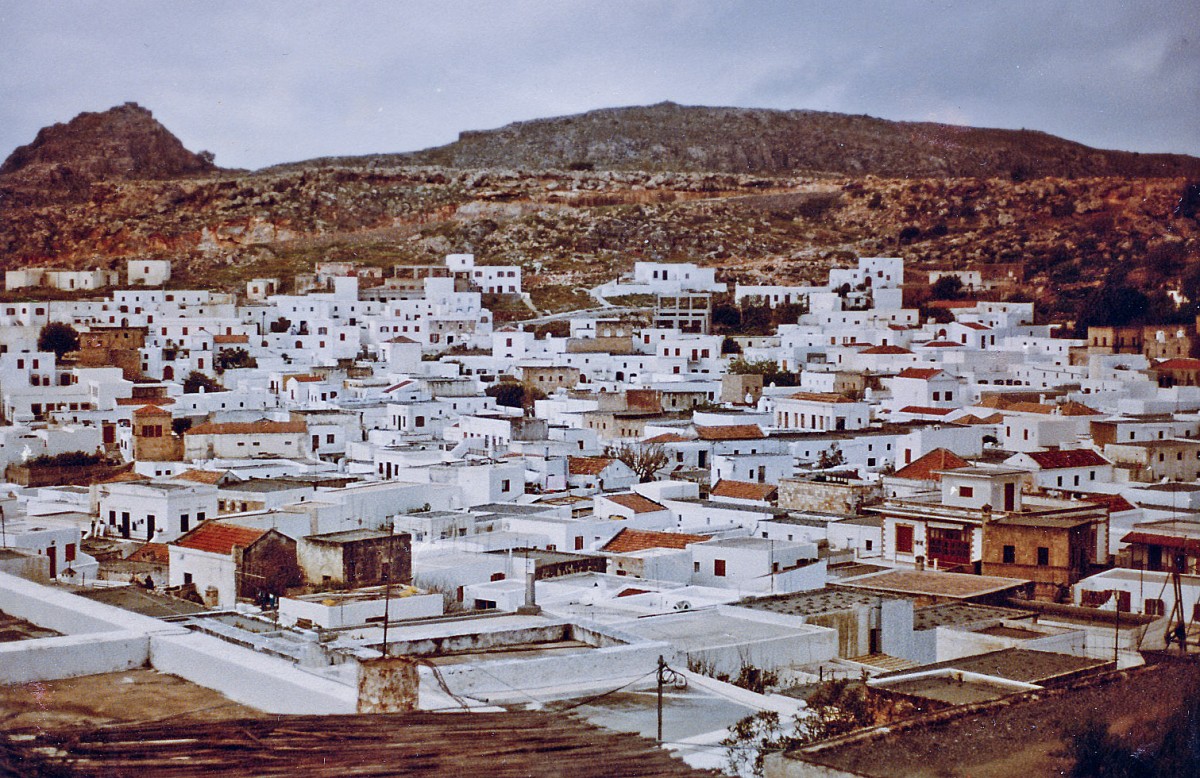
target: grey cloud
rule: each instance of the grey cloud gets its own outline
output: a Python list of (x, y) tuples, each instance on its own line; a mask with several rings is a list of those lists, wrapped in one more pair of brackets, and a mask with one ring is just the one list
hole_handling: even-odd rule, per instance
[(452, 141), (459, 131), (607, 106), (656, 102), (820, 109), (911, 120), (934, 119), (988, 126), (1036, 128), (1101, 147), (1200, 154), (1200, 7), (1180, 0), (1135, 5), (1117, 2), (893, 3), (733, 2), (234, 3), (76, 2), (35, 4), (0, 0), (0, 47), (9, 53), (0, 69), (0, 155), (29, 140), (45, 124), (132, 99), (144, 104), (190, 147), (212, 149), (221, 165), (252, 167), (322, 155), (401, 151)]

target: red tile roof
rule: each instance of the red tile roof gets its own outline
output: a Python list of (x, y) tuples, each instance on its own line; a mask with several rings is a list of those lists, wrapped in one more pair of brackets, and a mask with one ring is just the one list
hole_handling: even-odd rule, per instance
[(197, 527), (174, 541), (174, 545), (196, 550), (226, 555), (236, 546), (246, 548), (265, 534), (267, 530), (243, 527), (218, 521), (210, 520), (202, 523)]
[(700, 440), (711, 441), (734, 440), (764, 439), (766, 436), (757, 424), (743, 424), (741, 425), (704, 426), (696, 426), (697, 434)]
[(894, 355), (913, 354), (913, 351), (894, 345), (881, 345), (868, 348), (860, 353), (865, 354)]
[(969, 300), (933, 300), (926, 303), (927, 307), (947, 309), (968, 308), (976, 307), (979, 301)]
[(142, 562), (146, 562), (158, 564), (169, 564), (169, 556), (168, 545), (161, 543), (145, 543), (131, 554), (126, 561)]
[(770, 501), (777, 493), (777, 486), (771, 484), (740, 481), (725, 479), (720, 479), (710, 492), (711, 496), (738, 499), (765, 501)]
[(968, 413), (960, 417), (953, 419), (951, 423), (966, 425), (989, 424), (994, 424), (1003, 421), (1003, 417), (999, 414), (992, 414), (985, 418), (972, 414)]
[(307, 431), (307, 425), (302, 421), (294, 421), (280, 422), (263, 419), (255, 422), (230, 422), (218, 423), (208, 422), (193, 427), (186, 431), (184, 435), (193, 435), (204, 434), (219, 435), (288, 434), (303, 433)]
[(654, 512), (666, 510), (664, 506), (639, 494), (632, 492), (615, 494), (603, 495), (604, 498), (631, 510), (636, 514)]
[(586, 457), (568, 456), (569, 475), (576, 475), (595, 476), (601, 473), (616, 460), (612, 458), (604, 457)]
[(171, 398), (158, 398), (152, 403), (147, 403), (146, 400), (138, 398), (117, 398), (117, 404), (125, 406), (130, 405), (140, 405), (133, 412), (133, 416), (146, 415), (171, 415), (169, 411), (159, 406), (159, 404), (171, 404), (176, 401)]
[(1154, 366), (1154, 369), (1161, 370), (1169, 370), (1192, 371), (1200, 370), (1200, 359), (1190, 358), (1177, 358), (1167, 360)]
[(1017, 402), (1008, 406), (1006, 410), (1014, 412), (1043, 414), (1044, 415), (1053, 414), (1055, 410), (1054, 406), (1044, 404), (1035, 402)]
[(968, 467), (970, 463), (953, 452), (945, 448), (937, 448), (920, 457), (894, 473), (894, 477), (911, 480), (931, 481), (941, 481), (941, 476), (938, 471), (950, 470)]
[(963, 344), (945, 340), (933, 340), (920, 345), (927, 347), (936, 347), (940, 348), (957, 347), (962, 347)]
[(930, 415), (943, 416), (948, 415), (956, 410), (952, 408), (940, 408), (925, 406), (905, 406), (898, 411), (904, 413), (923, 415)]
[(914, 378), (926, 380), (930, 379), (942, 373), (942, 369), (932, 368), (920, 368), (910, 367), (903, 370), (899, 373), (897, 377), (902, 378)]
[(210, 471), (198, 469), (189, 469), (173, 477), (174, 480), (182, 480), (205, 484), (218, 484), (228, 471)]
[(1061, 416), (1089, 416), (1106, 415), (1101, 412), (1083, 404), (1075, 401), (1070, 401), (1062, 403), (1058, 407), (1058, 411)]
[(652, 444), (679, 443), (692, 441), (694, 439), (675, 433), (665, 433), (654, 437), (643, 440), (642, 443)]
[(850, 403), (854, 401), (842, 395), (834, 393), (816, 392), (808, 392), (802, 391), (791, 394), (789, 399), (827, 403)]
[(126, 470), (101, 481), (98, 483), (105, 484), (141, 481), (147, 481), (151, 479), (148, 476), (142, 475), (131, 470)]
[(991, 328), (982, 324), (973, 322), (959, 322), (964, 326), (976, 330), (990, 330)]
[(249, 336), (244, 334), (238, 335), (218, 335), (213, 335), (213, 340), (214, 344), (249, 344)]
[(1095, 451), (1088, 449), (1079, 449), (1075, 450), (1063, 450), (1039, 452), (1028, 452), (1028, 456), (1034, 460), (1041, 469), (1055, 469), (1107, 465), (1111, 463)]
[(618, 533), (600, 550), (613, 553), (627, 553), (656, 548), (683, 549), (690, 544), (710, 540), (707, 536), (689, 534), (652, 531), (625, 528)]
[(1119, 494), (1090, 493), (1082, 497), (1083, 501), (1107, 507), (1110, 514), (1133, 510), (1138, 508)]

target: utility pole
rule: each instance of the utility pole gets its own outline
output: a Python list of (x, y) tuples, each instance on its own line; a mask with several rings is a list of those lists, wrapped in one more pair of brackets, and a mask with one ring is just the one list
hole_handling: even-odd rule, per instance
[(1115, 599), (1116, 608), (1115, 613), (1114, 642), (1114, 669), (1119, 669), (1119, 647), (1120, 613), (1120, 599), (1118, 590), (1113, 590), (1113, 595)]
[(659, 655), (656, 674), (657, 686), (657, 741), (660, 745), (663, 741), (663, 691), (664, 685), (669, 683), (677, 689), (685, 689), (687, 685), (687, 678), (671, 668), (665, 662), (664, 657)]
[(384, 563), (383, 568), (385, 583), (385, 602), (383, 632), (383, 645), (382, 654), (385, 659), (388, 655), (388, 632), (390, 605), (390, 563)]

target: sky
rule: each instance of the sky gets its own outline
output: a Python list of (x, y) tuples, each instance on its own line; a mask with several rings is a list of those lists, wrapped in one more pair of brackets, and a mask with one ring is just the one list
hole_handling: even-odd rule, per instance
[(459, 132), (606, 107), (659, 103), (819, 110), (990, 127), (1037, 129), (1101, 148), (1200, 155), (1200, 2), (1193, 0), (1109, 1), (780, 0), (776, 2), (558, 0), (338, 2), (266, 1), (0, 0), (0, 159), (31, 139), (44, 126), (133, 100), (147, 108), (192, 151), (212, 150), (219, 166), (251, 168), (321, 156), (409, 151), (452, 142)]

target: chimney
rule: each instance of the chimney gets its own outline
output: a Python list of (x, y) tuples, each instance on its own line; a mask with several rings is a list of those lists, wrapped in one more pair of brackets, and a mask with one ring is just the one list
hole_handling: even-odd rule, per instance
[(526, 573), (526, 579), (525, 600), (524, 604), (517, 609), (517, 613), (523, 615), (538, 615), (542, 612), (540, 608), (536, 603), (535, 592), (536, 570), (536, 560), (527, 560)]

